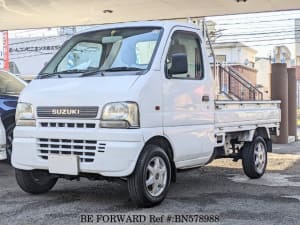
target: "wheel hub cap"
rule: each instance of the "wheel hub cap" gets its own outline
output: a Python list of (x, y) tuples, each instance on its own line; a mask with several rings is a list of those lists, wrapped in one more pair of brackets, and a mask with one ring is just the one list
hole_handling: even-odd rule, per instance
[(166, 165), (164, 161), (161, 157), (153, 157), (149, 162), (147, 166), (146, 177), (146, 186), (148, 193), (152, 196), (156, 197), (158, 196), (165, 190), (167, 182), (167, 169)]
[(256, 170), (258, 173), (262, 173), (264, 169), (266, 161), (266, 154), (265, 147), (262, 143), (258, 143), (255, 147), (254, 155), (255, 159), (255, 166)]

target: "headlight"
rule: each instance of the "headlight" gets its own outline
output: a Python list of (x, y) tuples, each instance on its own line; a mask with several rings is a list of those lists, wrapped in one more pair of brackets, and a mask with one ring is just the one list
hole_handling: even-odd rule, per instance
[(100, 125), (103, 128), (137, 128), (140, 126), (139, 121), (139, 112), (137, 103), (131, 102), (118, 102), (114, 103), (110, 103), (104, 106), (102, 113)]
[(18, 103), (16, 111), (15, 121), (16, 119), (16, 125), (21, 126), (35, 126), (35, 118), (32, 105), (27, 103)]

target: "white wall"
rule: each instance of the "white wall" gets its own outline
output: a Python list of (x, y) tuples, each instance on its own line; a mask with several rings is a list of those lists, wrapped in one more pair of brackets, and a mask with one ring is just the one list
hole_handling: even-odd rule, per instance
[[(226, 63), (231, 64), (240, 64), (245, 65), (245, 62), (248, 61), (248, 62), (254, 64), (255, 62), (255, 60), (256, 52), (246, 47), (222, 47), (224, 48), (217, 47), (219, 48), (215, 48), (214, 51), (215, 55), (226, 55)], [(249, 65), (247, 66), (252, 67), (250, 63)]]
[(264, 95), (264, 99), (270, 99), (271, 89), (271, 80), (270, 82), (271, 76), (271, 64), (269, 59), (259, 59), (255, 64), (255, 68), (258, 72), (257, 73), (257, 85), (262, 85), (263, 87), (264, 88), (260, 89), (263, 93)]
[(237, 48), (218, 48), (214, 49), (215, 56), (216, 55), (226, 55), (226, 62), (229, 63), (238, 63), (239, 61), (239, 53)]

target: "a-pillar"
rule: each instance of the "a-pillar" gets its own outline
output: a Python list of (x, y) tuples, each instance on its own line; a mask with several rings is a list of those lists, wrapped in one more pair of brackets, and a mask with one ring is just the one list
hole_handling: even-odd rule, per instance
[(293, 136), (293, 137), (297, 138), (297, 87), (296, 72), (296, 68), (289, 68), (287, 69), (288, 75), (288, 130), (289, 136)]
[(281, 115), (280, 132), (280, 136), (275, 139), (275, 143), (286, 144), (288, 143), (288, 135), (289, 137), (288, 130), (288, 82), (287, 65), (284, 63), (274, 63), (273, 65), (272, 63), (271, 85), (271, 96), (272, 100), (281, 100)]

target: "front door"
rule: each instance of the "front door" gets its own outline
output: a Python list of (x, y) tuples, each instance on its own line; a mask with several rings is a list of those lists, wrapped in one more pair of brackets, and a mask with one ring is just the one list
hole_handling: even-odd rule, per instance
[[(165, 77), (163, 80), (163, 118), (164, 134), (171, 140), (174, 150), (175, 161), (178, 167), (188, 167), (203, 164), (207, 162), (213, 152), (214, 140), (214, 87), (209, 64), (204, 62), (203, 51), (200, 37), (197, 32), (191, 29), (191, 31), (174, 30), (170, 41), (168, 50), (165, 54), (165, 63), (164, 67), (165, 73)], [(179, 74), (169, 74), (172, 63), (172, 54), (187, 54), (187, 60), (188, 68), (187, 73)]]

